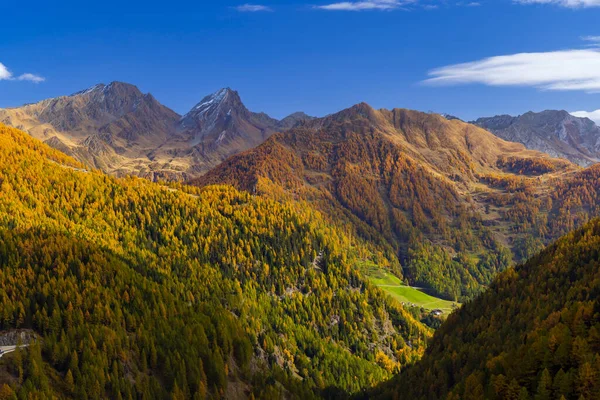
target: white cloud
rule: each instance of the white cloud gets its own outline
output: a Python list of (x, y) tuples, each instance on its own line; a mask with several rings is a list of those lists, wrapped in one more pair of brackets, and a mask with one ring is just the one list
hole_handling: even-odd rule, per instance
[(432, 85), (482, 84), (492, 86), (530, 86), (548, 90), (579, 90), (591, 92), (600, 92), (600, 49), (581, 49), (534, 53), (524, 53), (486, 58), (477, 61), (446, 66), (429, 71), (430, 78), (423, 82)]
[(364, 0), (359, 1), (347, 1), (334, 3), (321, 6), (315, 6), (315, 8), (333, 11), (354, 11), (377, 10), (391, 10), (401, 8), (401, 7), (415, 2), (415, 0)]
[(600, 0), (513, 0), (517, 3), (524, 4), (547, 4), (556, 5), (569, 8), (579, 8), (596, 7), (600, 7)]
[(12, 78), (12, 75), (8, 69), (1, 63), (0, 64), (0, 80), (7, 80)]
[(439, 1), (427, 0), (423, 1), (419, 0), (355, 0), (351, 1), (343, 1), (317, 6), (313, 6), (313, 8), (317, 9), (333, 11), (360, 11), (379, 10), (388, 11), (398, 9), (406, 9), (406, 10), (418, 8), (420, 7), (426, 10), (435, 10), (441, 7), (445, 7), (453, 5), (461, 7), (474, 7), (482, 5), (478, 2), (470, 2), (460, 1), (455, 3), (444, 1)]
[(41, 77), (41, 76), (29, 73), (25, 73), (15, 78), (13, 75), (4, 64), (0, 63), (0, 80), (8, 80), (29, 81), (35, 83), (39, 83), (45, 81), (45, 78)]
[(16, 78), (17, 80), (22, 81), (29, 81), (35, 83), (39, 83), (45, 81), (45, 78), (38, 75), (33, 74), (29, 73), (25, 73)]
[(273, 11), (273, 9), (269, 7), (264, 5), (250, 4), (246, 4), (235, 7), (236, 10), (240, 12), (269, 12)]
[(583, 111), (571, 112), (570, 114), (575, 115), (573, 116), (584, 118), (588, 118), (594, 121), (595, 123), (600, 125), (600, 108), (599, 110), (591, 111), (592, 112)]

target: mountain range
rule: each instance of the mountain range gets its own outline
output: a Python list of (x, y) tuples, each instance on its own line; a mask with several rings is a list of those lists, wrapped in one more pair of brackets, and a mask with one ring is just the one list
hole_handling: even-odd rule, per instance
[[(100, 84), (74, 94), (50, 99), (16, 108), (0, 109), (0, 122), (16, 127), (93, 167), (117, 176), (135, 175), (153, 180), (187, 180), (200, 176), (229, 157), (257, 146), (274, 133), (284, 131), (315, 118), (298, 111), (278, 121), (264, 113), (253, 113), (245, 107), (236, 91), (225, 88), (205, 97), (186, 114), (182, 116), (159, 103), (151, 94), (144, 94), (135, 86), (120, 82), (113, 82), (108, 85)], [(588, 166), (600, 160), (600, 128), (591, 120), (574, 116), (564, 111), (547, 110), (539, 113), (530, 112), (516, 117), (505, 115), (476, 119), (473, 123), (508, 141), (522, 143), (529, 149), (541, 151), (555, 157), (565, 158), (581, 166)], [(452, 121), (458, 117), (446, 115)]]
[(16, 108), (0, 109), (0, 122), (16, 127), (83, 162), (87, 165), (117, 176), (135, 175), (153, 180), (185, 180), (201, 174), (231, 155), (258, 145), (276, 131), (284, 130), (310, 118), (302, 113), (296, 113), (279, 121), (264, 114), (250, 112), (243, 104), (237, 92), (230, 89), (223, 89), (204, 98), (185, 115), (181, 116), (161, 104), (150, 94), (143, 94), (136, 86), (114, 81), (108, 85), (100, 84), (72, 95), (50, 99)]
[(590, 119), (576, 117), (565, 111), (546, 110), (542, 112), (529, 112), (516, 117), (505, 115), (478, 119), (472, 123), (486, 129), (505, 140), (522, 143), (528, 148), (544, 152), (554, 157), (565, 158), (584, 167), (589, 166), (600, 161), (600, 128)]

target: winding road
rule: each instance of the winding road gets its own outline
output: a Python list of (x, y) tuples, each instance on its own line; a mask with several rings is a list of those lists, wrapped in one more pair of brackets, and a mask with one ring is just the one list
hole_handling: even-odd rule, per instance
[[(0, 346), (0, 358), (2, 358), (2, 356), (8, 353), (13, 352), (17, 349), (17, 346), (15, 345), (11, 346)], [(26, 347), (29, 345), (22, 345), (19, 347)]]

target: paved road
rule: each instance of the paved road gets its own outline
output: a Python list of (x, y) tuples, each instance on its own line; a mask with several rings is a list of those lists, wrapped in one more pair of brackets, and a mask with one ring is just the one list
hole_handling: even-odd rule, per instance
[[(0, 346), (0, 358), (5, 354), (12, 352), (16, 350), (17, 346)], [(29, 345), (22, 345), (19, 347), (26, 347)]]
[(61, 164), (53, 160), (49, 159), (46, 159), (52, 163), (57, 165), (63, 168), (72, 170), (77, 172), (88, 173), (90, 172), (86, 169), (83, 169)]

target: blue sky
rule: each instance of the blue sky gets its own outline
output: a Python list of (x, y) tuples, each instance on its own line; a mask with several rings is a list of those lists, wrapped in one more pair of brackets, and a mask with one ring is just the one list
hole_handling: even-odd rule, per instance
[[(75, 92), (101, 82), (118, 80), (133, 83), (179, 113), (185, 113), (205, 95), (225, 86), (238, 90), (247, 107), (279, 118), (299, 109), (318, 117), (364, 101), (375, 107), (399, 107), (453, 114), (466, 119), (503, 113), (518, 114), (531, 110), (560, 109), (571, 111), (600, 109), (600, 26), (600, 0), (482, 0), (477, 3), (455, 0), (377, 0), (337, 3), (333, 0), (233, 1), (118, 1), (86, 2), (65, 0), (59, 2), (7, 0), (2, 6), (3, 18), (0, 34), (0, 107), (14, 106)], [(524, 57), (518, 53), (535, 53)]]

